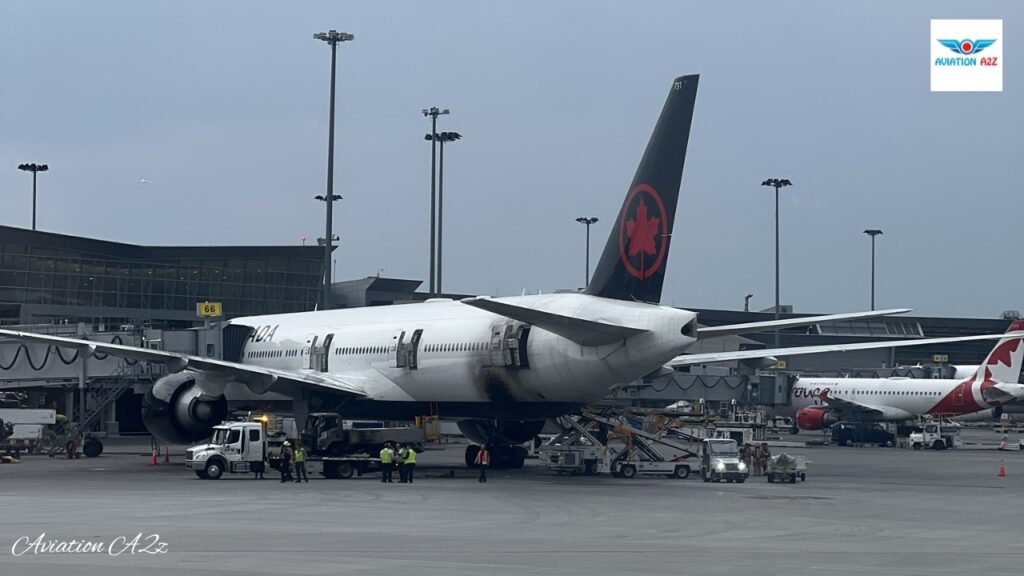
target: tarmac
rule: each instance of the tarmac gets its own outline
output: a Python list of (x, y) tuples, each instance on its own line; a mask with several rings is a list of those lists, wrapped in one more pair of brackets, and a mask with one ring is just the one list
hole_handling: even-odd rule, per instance
[[(420, 454), (416, 483), (383, 485), (374, 477), (330, 481), (312, 474), (309, 484), (281, 484), (274, 473), (261, 482), (243, 474), (204, 482), (183, 467), (181, 450), (172, 451), (171, 463), (152, 466), (141, 445), (111, 443), (100, 458), (72, 460), (26, 455), (19, 464), (0, 465), (0, 575), (114, 576), (204, 574), (244, 575), (397, 574), (503, 575), (704, 574), (878, 575), (1018, 574), (1024, 571), (1024, 552), (1019, 531), (1024, 502), (1024, 452), (993, 450), (1001, 436), (988, 431), (971, 430), (972, 448), (941, 451), (892, 448), (817, 446), (775, 449), (808, 457), (807, 482), (775, 485), (754, 477), (744, 484), (702, 483), (695, 473), (688, 479), (560, 476), (540, 469), (534, 459), (522, 471), (491, 471), (488, 484), (478, 484), (475, 472), (461, 468), (462, 444)], [(71, 539), (104, 546), (100, 553), (58, 553), (44, 550)], [(1008, 476), (997, 476), (1002, 461)]]

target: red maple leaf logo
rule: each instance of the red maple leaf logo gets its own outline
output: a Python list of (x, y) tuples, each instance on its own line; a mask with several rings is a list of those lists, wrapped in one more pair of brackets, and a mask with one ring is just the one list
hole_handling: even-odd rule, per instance
[(629, 249), (628, 253), (631, 258), (641, 252), (656, 256), (657, 250), (655, 243), (655, 237), (659, 228), (660, 218), (648, 218), (648, 209), (642, 198), (637, 208), (635, 220), (626, 220), (626, 232), (629, 239)]
[(991, 355), (988, 365), (994, 365), (1001, 363), (1008, 367), (1011, 367), (1011, 353), (1016, 351), (1022, 341), (1020, 339), (1016, 339), (1009, 342), (1006, 342), (996, 348)]

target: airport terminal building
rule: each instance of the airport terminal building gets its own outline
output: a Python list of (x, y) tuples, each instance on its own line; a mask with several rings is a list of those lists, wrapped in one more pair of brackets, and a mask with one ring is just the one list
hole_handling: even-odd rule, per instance
[(316, 246), (256, 246), (234, 247), (212, 246), (156, 247), (128, 244), (0, 226), (0, 325), (19, 325), (85, 322), (97, 326), (142, 325), (159, 328), (192, 326), (196, 318), (196, 304), (205, 301), (222, 302), (226, 317), (312, 310), (317, 304), (323, 271), (323, 250)]

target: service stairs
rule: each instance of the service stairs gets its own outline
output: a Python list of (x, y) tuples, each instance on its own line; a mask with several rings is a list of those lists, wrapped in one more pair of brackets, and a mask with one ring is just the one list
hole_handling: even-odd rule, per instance
[(118, 367), (110, 377), (91, 382), (89, 397), (86, 402), (86, 411), (83, 419), (82, 414), (83, 406), (79, 402), (69, 419), (65, 420), (63, 431), (56, 437), (48, 452), (50, 458), (67, 452), (67, 445), (71, 442), (79, 440), (86, 434), (99, 419), (110, 405), (118, 400), (136, 381), (133, 377), (136, 373), (137, 364), (122, 361)]

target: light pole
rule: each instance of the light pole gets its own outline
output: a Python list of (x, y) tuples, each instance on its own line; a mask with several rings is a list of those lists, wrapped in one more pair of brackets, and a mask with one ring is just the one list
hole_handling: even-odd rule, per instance
[[(774, 316), (777, 321), (780, 316), (780, 298), (779, 271), (780, 267), (779, 234), (779, 189), (782, 187), (792, 186), (791, 180), (785, 179), (771, 178), (763, 181), (761, 185), (764, 186), (774, 187), (775, 191), (775, 312)], [(775, 348), (780, 348), (780, 334), (778, 328), (775, 329), (774, 342)]]
[(868, 229), (863, 232), (871, 237), (871, 310), (875, 311), (875, 240), (876, 236), (884, 234), (881, 229)]
[(437, 187), (437, 239), (436, 262), (436, 285), (437, 295), (443, 295), (443, 290), (442, 280), (443, 272), (443, 177), (444, 155), (444, 144), (447, 142), (453, 142), (462, 138), (461, 134), (454, 132), (443, 132), (437, 133), (424, 135), (426, 140), (437, 140), (440, 144), (439, 153)]
[(330, 309), (331, 266), (333, 243), (333, 203), (342, 197), (333, 194), (335, 105), (336, 63), (337, 45), (342, 42), (354, 40), (354, 35), (331, 30), (326, 33), (314, 33), (313, 38), (328, 43), (331, 47), (331, 74), (329, 116), (329, 133), (327, 179), (327, 188), (325, 196), (316, 196), (318, 200), (324, 201), (326, 205), (326, 226), (324, 250), (324, 267), (322, 309)]
[(744, 299), (744, 310), (745, 312), (749, 312), (749, 302), (750, 300), (753, 296), (753, 294), (747, 294)]
[(23, 171), (32, 172), (33, 176), (33, 189), (32, 212), (32, 230), (36, 231), (36, 223), (37, 173), (48, 171), (48, 164), (23, 163), (18, 166), (18, 169)]
[(599, 221), (597, 217), (577, 217), (576, 221), (586, 226), (586, 245), (585, 268), (585, 287), (588, 287), (590, 278), (589, 271), (589, 260), (590, 250), (589, 246), (590, 236), (590, 226)]
[[(435, 286), (436, 224), (436, 161), (437, 145), (438, 139), (434, 137), (429, 138), (432, 144), (431, 167), (431, 203), (430, 226), (430, 239), (429, 246), (430, 250), (429, 291), (429, 295), (433, 298), (436, 294)], [(432, 129), (430, 135), (433, 136), (437, 135), (437, 117), (440, 115), (446, 115), (451, 112), (447, 109), (440, 109), (436, 106), (431, 108), (422, 110), (423, 116), (431, 118), (431, 123)]]

